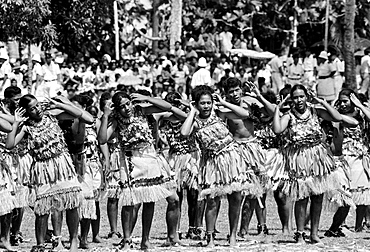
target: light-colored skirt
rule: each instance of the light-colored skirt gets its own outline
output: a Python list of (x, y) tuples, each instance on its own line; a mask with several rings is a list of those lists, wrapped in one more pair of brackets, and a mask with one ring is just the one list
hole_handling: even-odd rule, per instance
[(14, 184), (11, 178), (9, 168), (4, 161), (0, 161), (0, 216), (11, 213), (14, 208), (16, 208), (16, 200), (14, 190)]
[(125, 164), (124, 168), (121, 171), (121, 175), (120, 188), (121, 186), (119, 204), (125, 206), (130, 206), (143, 203), (155, 202), (168, 197), (172, 195), (176, 189), (176, 184), (174, 180), (174, 173), (172, 173), (168, 162), (162, 157), (156, 153), (153, 145), (149, 145), (141, 149), (131, 150), (132, 156), (126, 158), (126, 163), (124, 159), (120, 162)]
[(370, 165), (369, 154), (362, 156), (345, 156), (350, 168), (351, 179), (350, 186), (350, 191), (352, 194), (354, 203), (357, 205), (370, 205), (370, 184), (369, 163)]
[(124, 164), (122, 163), (121, 165), (121, 161), (124, 160), (120, 148), (116, 148), (111, 154), (110, 152), (110, 165), (109, 169), (110, 171), (106, 178), (107, 185), (107, 189), (106, 196), (111, 199), (119, 199), (120, 193), (120, 188), (119, 184), (120, 180), (120, 172)]
[(226, 196), (227, 194), (231, 194), (235, 192), (242, 192), (243, 194), (257, 197), (261, 197), (263, 193), (263, 190), (258, 179), (253, 170), (248, 169), (245, 160), (242, 156), (239, 144), (235, 142), (233, 142), (215, 154), (207, 157), (202, 156), (200, 164), (200, 171), (199, 182), (201, 189), (199, 197), (200, 201), (208, 196), (212, 198), (220, 196)]

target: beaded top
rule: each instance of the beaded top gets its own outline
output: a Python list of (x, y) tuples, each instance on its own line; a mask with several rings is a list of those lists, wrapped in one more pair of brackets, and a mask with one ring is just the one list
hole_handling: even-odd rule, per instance
[(198, 124), (199, 128), (195, 134), (196, 138), (199, 143), (202, 152), (209, 154), (215, 154), (220, 151), (234, 141), (232, 136), (225, 123), (213, 112), (212, 112), (211, 116), (205, 120), (200, 118), (196, 115), (195, 120)]
[(197, 146), (193, 134), (188, 137), (186, 137), (182, 136), (180, 132), (182, 126), (182, 122), (172, 122), (168, 120), (165, 123), (164, 130), (164, 134), (165, 132), (170, 148), (170, 153), (183, 154), (189, 153), (197, 150)]
[(65, 142), (64, 136), (56, 118), (49, 113), (45, 113), (42, 118), (40, 122), (29, 121), (25, 129), (28, 134), (28, 140), (30, 153), (33, 158), (37, 161), (45, 161), (49, 159), (57, 156), (64, 152), (68, 152), (67, 146)]
[(294, 108), (289, 112), (291, 120), (288, 127), (287, 136), (288, 145), (295, 146), (300, 146), (315, 145), (323, 141), (324, 134), (319, 121), (315, 108), (308, 106), (304, 114), (298, 117), (298, 112), (296, 112)]
[(98, 157), (99, 157), (99, 147), (98, 149), (99, 144), (98, 142), (96, 129), (95, 126), (95, 120), (94, 123), (90, 125), (86, 124), (85, 138), (84, 145), (85, 155), (86, 153), (87, 157), (93, 157), (91, 156)]
[(360, 156), (365, 154), (368, 153), (368, 148), (366, 138), (365, 121), (363, 117), (364, 116), (358, 115), (360, 116), (359, 120), (360, 122), (358, 126), (350, 128), (348, 127), (344, 127), (343, 130), (343, 142), (342, 149), (343, 155)]

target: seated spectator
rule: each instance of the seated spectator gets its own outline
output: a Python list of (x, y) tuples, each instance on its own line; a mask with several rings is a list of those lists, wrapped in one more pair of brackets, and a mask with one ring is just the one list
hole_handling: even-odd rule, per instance
[(180, 58), (184, 56), (185, 56), (185, 52), (181, 47), (181, 42), (177, 41), (175, 43), (175, 48), (169, 52), (176, 56), (176, 58)]
[(159, 42), (158, 46), (157, 55), (159, 57), (164, 56), (168, 56), (166, 55), (170, 52), (169, 51), (164, 42)]
[(198, 55), (196, 51), (194, 50), (193, 49), (193, 45), (190, 43), (188, 43), (186, 47), (186, 52), (185, 57), (187, 60), (193, 57), (196, 58), (198, 58)]

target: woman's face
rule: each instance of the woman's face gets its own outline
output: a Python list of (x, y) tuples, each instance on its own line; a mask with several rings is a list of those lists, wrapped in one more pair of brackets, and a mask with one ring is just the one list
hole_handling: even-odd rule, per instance
[(44, 113), (44, 112), (40, 103), (35, 99), (33, 99), (28, 105), (26, 112), (27, 112), (30, 119), (37, 120), (41, 120)]
[(121, 99), (118, 106), (116, 108), (120, 114), (124, 117), (128, 118), (134, 115), (134, 110), (133, 106), (131, 102), (128, 98), (121, 98)]
[(205, 118), (209, 117), (211, 114), (212, 109), (213, 101), (211, 96), (207, 94), (201, 96), (199, 101), (196, 105), (197, 109), (199, 110), (200, 116), (200, 117)]
[(307, 103), (307, 97), (303, 89), (298, 89), (294, 91), (291, 98), (293, 102), (293, 104), (297, 111), (302, 112), (304, 112), (305, 111), (307, 106), (306, 101)]
[(339, 112), (344, 114), (353, 111), (354, 107), (354, 106), (349, 97), (345, 95), (340, 95), (338, 100)]

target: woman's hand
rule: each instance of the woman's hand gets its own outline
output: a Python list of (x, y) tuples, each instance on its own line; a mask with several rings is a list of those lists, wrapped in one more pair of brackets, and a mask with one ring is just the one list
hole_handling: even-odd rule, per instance
[(17, 108), (15, 111), (14, 118), (14, 122), (20, 123), (26, 120), (28, 118), (24, 117), (25, 112), (26, 112), (24, 108)]
[(133, 102), (142, 102), (147, 101), (148, 97), (149, 96), (142, 95), (138, 93), (135, 93), (131, 94), (132, 103)]
[(212, 96), (213, 96), (213, 100), (215, 101), (216, 105), (223, 105), (224, 103), (225, 102), (219, 94), (214, 93)]
[(291, 98), (290, 97), (289, 93), (277, 106), (276, 108), (280, 109), (287, 100), (287, 99)]
[(47, 97), (46, 98), (49, 102), (49, 109), (60, 109), (62, 104), (63, 103), (56, 101), (58, 100), (51, 99)]
[(350, 99), (353, 104), (357, 107), (359, 107), (363, 106), (363, 105), (359, 99), (358, 99), (356, 95), (352, 93), (350, 96)]
[(198, 115), (199, 114), (199, 110), (195, 107), (195, 102), (193, 101), (189, 103), (191, 111), (192, 113), (193, 111), (194, 115)]
[(110, 101), (107, 101), (104, 107), (104, 112), (103, 110), (104, 115), (105, 115), (109, 116), (113, 111), (114, 107), (113, 109), (113, 102), (109, 100)]
[(258, 87), (255, 83), (248, 81), (247, 84), (250, 88), (250, 91), (255, 93), (256, 97), (260, 97), (262, 96)]

